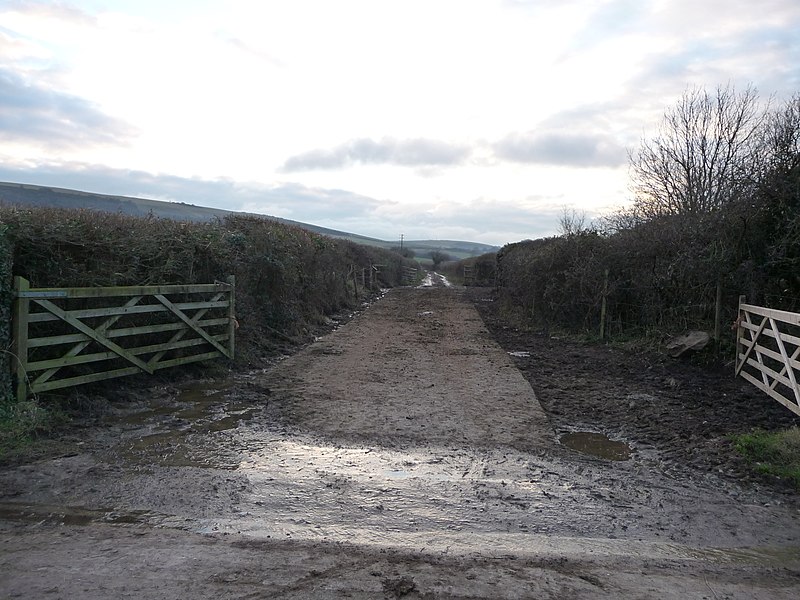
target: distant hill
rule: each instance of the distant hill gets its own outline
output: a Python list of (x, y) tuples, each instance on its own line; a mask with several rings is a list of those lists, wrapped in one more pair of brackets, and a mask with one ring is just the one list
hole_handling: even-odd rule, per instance
[[(0, 203), (29, 206), (39, 206), (97, 210), (139, 216), (153, 215), (164, 218), (185, 221), (210, 221), (235, 212), (183, 203), (162, 201), (133, 197), (99, 194), (69, 189), (8, 182), (0, 182)], [(459, 259), (495, 252), (499, 247), (473, 242), (446, 240), (404, 240), (403, 247), (413, 251), (417, 257), (422, 258), (437, 250)], [(255, 216), (297, 226), (319, 234), (367, 245), (389, 248), (399, 247), (399, 241), (387, 241), (351, 233), (343, 232), (314, 225), (270, 216), (253, 214)]]

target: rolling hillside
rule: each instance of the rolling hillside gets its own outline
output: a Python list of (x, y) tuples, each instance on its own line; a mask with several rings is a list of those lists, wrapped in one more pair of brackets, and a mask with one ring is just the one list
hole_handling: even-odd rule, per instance
[[(108, 211), (138, 216), (153, 215), (164, 218), (188, 221), (207, 221), (223, 217), (232, 211), (183, 203), (161, 201), (142, 198), (99, 194), (75, 190), (9, 182), (0, 182), (0, 203), (30, 206), (44, 206)], [(458, 259), (498, 251), (498, 247), (475, 242), (448, 240), (405, 240), (403, 245), (414, 252), (417, 257), (424, 258), (436, 249)], [(362, 244), (388, 248), (399, 247), (399, 241), (387, 241), (352, 233), (343, 232), (314, 225), (265, 215), (253, 215), (301, 227), (314, 232), (331, 237), (350, 240)]]

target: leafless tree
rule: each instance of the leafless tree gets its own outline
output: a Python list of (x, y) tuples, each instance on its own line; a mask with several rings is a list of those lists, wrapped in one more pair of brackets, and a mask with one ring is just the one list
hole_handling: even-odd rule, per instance
[(769, 116), (765, 124), (763, 144), (766, 151), (766, 159), (763, 164), (765, 171), (762, 177), (768, 184), (770, 179), (797, 180), (797, 173), (800, 168), (800, 93), (796, 93), (788, 102)]
[(667, 110), (656, 136), (642, 141), (640, 149), (630, 155), (632, 180), (637, 212), (647, 217), (669, 214), (687, 214), (711, 212), (738, 198), (751, 185), (759, 168), (761, 146), (759, 142), (766, 112), (761, 110), (757, 90), (751, 86), (739, 93), (730, 85), (718, 87), (713, 95), (701, 88), (688, 89), (675, 106)]
[(570, 209), (565, 206), (562, 209), (562, 214), (559, 220), (559, 231), (560, 235), (567, 237), (579, 234), (587, 229), (586, 224), (586, 215), (584, 211), (578, 212), (574, 209)]

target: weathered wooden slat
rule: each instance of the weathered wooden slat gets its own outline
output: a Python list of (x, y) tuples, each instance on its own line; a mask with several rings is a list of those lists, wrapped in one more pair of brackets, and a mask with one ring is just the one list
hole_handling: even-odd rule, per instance
[(46, 300), (36, 300), (40, 305), (91, 338), (127, 360), (146, 372), (152, 374), (152, 369), (145, 363), (129, 353), (123, 348), (101, 335), (96, 333), (93, 329), (67, 313), (57, 306)]
[[(144, 372), (152, 373), (156, 370), (227, 356), (232, 358), (234, 348), (233, 305), (235, 280), (231, 276), (227, 283), (169, 286), (139, 286), (120, 288), (50, 288), (30, 289), (28, 282), (21, 278), (15, 278), (14, 333), (14, 352), (19, 352), (17, 395), (23, 400), (29, 392), (37, 393)], [(88, 365), (118, 358), (129, 361), (131, 366), (95, 372), (79, 376), (57, 378), (59, 369), (79, 365)], [(43, 323), (61, 320), (78, 331), (29, 339), (31, 323)], [(125, 305), (69, 310), (69, 300), (73, 298), (101, 298), (119, 297), (128, 299)], [(147, 335), (174, 332), (169, 342), (157, 337), (158, 342), (125, 349), (110, 339)], [(155, 324), (112, 329), (122, 317), (141, 315), (163, 313)], [(54, 358), (28, 362), (29, 349), (66, 345), (73, 345)], [(201, 294), (206, 298), (196, 301), (174, 302), (167, 297), (176, 294)], [(191, 355), (161, 361), (168, 351), (183, 349)], [(94, 342), (105, 347), (105, 351), (82, 354)], [(143, 296), (153, 296), (159, 303), (139, 304)], [(155, 354), (154, 364), (146, 363), (137, 357)], [(29, 380), (27, 372), (40, 373), (34, 381)], [(100, 322), (86, 323), (81, 319), (104, 319)], [(179, 321), (163, 322), (168, 314)], [(201, 353), (192, 355), (189, 348), (197, 347)], [(210, 319), (204, 316), (211, 310), (217, 311)], [(210, 345), (214, 350), (202, 352), (202, 348)], [(31, 314), (30, 308), (39, 309)]]
[[(125, 309), (123, 306), (65, 311), (64, 312), (77, 319), (81, 319), (99, 317), (106, 317), (116, 315), (123, 315), (149, 313), (166, 312), (167, 310), (162, 304), (153, 304), (151, 305), (139, 305)], [(176, 303), (175, 306), (182, 310), (191, 310), (205, 308), (227, 308), (227, 301), (222, 301), (212, 302), (204, 301), (202, 302), (190, 302)], [(44, 322), (57, 320), (59, 318), (45, 312), (38, 312), (30, 315), (29, 322)], [(38, 300), (34, 300), (38, 304), (42, 303)]]
[[(800, 326), (800, 314), (760, 307), (746, 304), (744, 295), (739, 298), (739, 326), (737, 334), (736, 373), (755, 386), (800, 416), (800, 386), (798, 382), (800, 370), (800, 338), (781, 330), (781, 326)], [(780, 365), (780, 372), (765, 363), (765, 359), (771, 360), (773, 364)], [(793, 401), (782, 391), (785, 387), (794, 397)], [(760, 318), (758, 327), (753, 322), (753, 318)], [(764, 346), (767, 340), (772, 348)], [(779, 390), (778, 385), (784, 386)]]
[(157, 294), (153, 296), (168, 308), (179, 318), (220, 352), (229, 358), (233, 358), (227, 354), (229, 350), (211, 338), (209, 334), (201, 328), (189, 317), (182, 311), (178, 305), (174, 304), (162, 295)]
[[(95, 328), (96, 334), (105, 336), (106, 330), (118, 321), (122, 315), (117, 315), (111, 317)], [(68, 358), (76, 356), (82, 352), (92, 341), (88, 339), (78, 343), (72, 348), (64, 354), (64, 358)], [(36, 378), (36, 383), (41, 384), (53, 377), (61, 367), (55, 365), (47, 371)], [(142, 297), (140, 296), (133, 296), (123, 305), (128, 308), (137, 304)]]
[(160, 362), (153, 366), (154, 370), (159, 370), (176, 366), (220, 358), (224, 357), (225, 355), (215, 351), (203, 354), (177, 358)]
[[(142, 372), (136, 367), (128, 367), (110, 371), (89, 374), (82, 376), (50, 381), (38, 386), (31, 386), (31, 392), (36, 393), (44, 392), (69, 387), (137, 374)], [(219, 358), (223, 356), (218, 352), (207, 353), (169, 360), (155, 365), (156, 370)]]
[[(767, 323), (767, 319), (765, 318), (761, 321), (760, 325), (755, 333), (751, 332), (751, 340), (753, 343), (753, 345), (747, 348), (747, 350), (741, 361), (737, 366), (736, 371), (736, 375), (738, 375), (743, 367), (747, 359), (755, 346), (755, 342)], [(749, 313), (744, 313), (746, 320), (749, 324)]]
[[(117, 353), (109, 351), (91, 354), (63, 356), (58, 358), (28, 363), (28, 372), (32, 373), (46, 369), (61, 368), (119, 358)], [(175, 342), (166, 342), (147, 346), (135, 347), (125, 349), (131, 354), (137, 356), (168, 350), (191, 347), (206, 344), (206, 340), (199, 338), (194, 338)], [(211, 336), (220, 343), (226, 341), (228, 337), (228, 332)], [(36, 383), (43, 383), (46, 379), (37, 378)]]
[(745, 371), (743, 371), (739, 374), (746, 380), (762, 391), (766, 393), (774, 399), (782, 404), (787, 408), (800, 416), (800, 406), (799, 406), (781, 394), (776, 390), (765, 385), (760, 381)]
[(795, 313), (746, 304), (740, 305), (740, 309), (749, 313), (752, 314), (774, 319), (794, 325), (800, 325), (800, 313)]
[[(182, 323), (185, 327), (175, 333), (170, 340), (171, 343), (177, 342), (185, 336), (190, 329), (185, 323)], [(147, 363), (151, 365), (158, 363), (167, 352), (167, 349), (154, 355)], [(191, 319), (194, 322), (199, 324), (200, 319), (211, 309), (199, 309)], [(217, 301), (223, 294), (221, 293), (216, 295), (212, 299), (212, 301)]]
[(141, 373), (141, 370), (137, 367), (128, 367), (115, 370), (89, 374), (81, 376), (62, 379), (52, 380), (39, 385), (31, 385), (31, 392), (38, 393), (80, 385)]
[[(163, 307), (156, 305), (140, 305), (127, 308), (121, 306), (64, 311), (69, 313), (70, 316), (77, 319), (117, 316), (163, 312)], [(43, 311), (31, 314), (29, 322), (33, 323), (42, 322), (58, 321), (61, 318), (49, 312)], [(39, 304), (44, 300), (33, 300), (34, 303)]]
[(20, 291), (15, 294), (17, 298), (38, 299), (66, 298), (68, 294), (65, 290), (61, 289), (56, 290), (32, 290)]
[[(779, 334), (781, 340), (796, 346), (800, 346), (800, 337), (795, 336), (782, 331), (780, 331)], [(739, 325), (744, 329), (750, 331), (756, 331), (757, 327), (751, 323), (744, 322)], [(762, 335), (768, 336), (774, 339), (778, 339), (778, 336), (773, 331), (768, 329), (763, 331)]]
[[(106, 337), (111, 338), (153, 334), (179, 330), (188, 330), (188, 327), (182, 322), (174, 322), (162, 324), (114, 329), (106, 331)], [(55, 336), (35, 338), (28, 339), (28, 348), (52, 346), (89, 340), (88, 336), (80, 333)], [(223, 325), (228, 326), (229, 320), (226, 316), (221, 318), (209, 319), (198, 321), (198, 325), (204, 328), (209, 328)]]
[(114, 287), (66, 288), (37, 288), (33, 290), (26, 290), (23, 297), (31, 299), (39, 298), (46, 299), (55, 297), (64, 298), (89, 298), (138, 296), (187, 294), (212, 292), (228, 292), (231, 284), (224, 282), (210, 284), (201, 284), (179, 285)]
[[(800, 354), (800, 346), (797, 347), (791, 355), (787, 355), (784, 359), (784, 355), (777, 351), (762, 345), (760, 341), (755, 342), (756, 346), (755, 351), (760, 353), (779, 362), (791, 364), (793, 368), (800, 370), (800, 362), (797, 358)], [(748, 348), (753, 345), (753, 341), (742, 339), (738, 345)]]
[[(793, 393), (798, 404), (800, 404), (800, 387), (798, 384), (797, 378), (795, 375), (795, 370), (791, 364), (791, 360), (782, 340), (779, 335), (776, 341), (783, 361), (784, 367), (780, 374), (786, 374), (791, 383), (789, 386)], [(774, 331), (778, 332), (778, 326), (776, 321), (774, 318), (770, 317), (771, 324)]]
[(746, 364), (758, 370), (761, 374), (767, 378), (764, 382), (765, 386), (772, 387), (771, 382), (776, 381), (787, 387), (793, 388), (793, 382), (786, 376), (776, 371), (762, 362), (758, 362), (752, 358), (746, 359)]
[[(775, 351), (758, 344), (755, 352), (759, 353), (785, 365), (787, 361), (794, 369), (800, 370), (800, 361), (796, 360), (798, 354), (794, 353), (784, 361), (783, 355)], [(742, 346), (748, 347), (753, 343), (748, 340), (743, 340), (741, 343)], [(742, 358), (744, 355), (740, 353), (739, 357)]]

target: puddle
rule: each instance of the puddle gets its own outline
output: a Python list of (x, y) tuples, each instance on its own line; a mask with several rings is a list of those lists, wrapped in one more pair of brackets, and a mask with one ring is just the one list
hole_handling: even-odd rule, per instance
[(611, 440), (605, 435), (600, 433), (586, 432), (571, 432), (561, 436), (559, 440), (562, 445), (582, 453), (609, 460), (621, 461), (628, 460), (631, 454), (631, 448), (624, 442)]
[(202, 381), (183, 388), (173, 401), (155, 400), (145, 409), (115, 419), (116, 423), (123, 425), (126, 431), (116, 451), (117, 456), (129, 463), (179, 467), (202, 467), (235, 470), (239, 461), (238, 452), (230, 452), (219, 446), (222, 440), (216, 436), (208, 436), (237, 428), (241, 422), (251, 419), (261, 410), (263, 405), (251, 402), (234, 401), (228, 396), (235, 382), (231, 379), (220, 381)]
[(385, 477), (392, 479), (403, 479), (409, 477), (409, 473), (404, 470), (385, 470), (383, 473)]
[(112, 417), (114, 423), (126, 425), (132, 427), (143, 426), (168, 419), (173, 418), (191, 421), (207, 417), (215, 405), (223, 402), (227, 393), (233, 388), (234, 382), (230, 380), (218, 382), (201, 382), (182, 389), (173, 401), (166, 401), (162, 399), (152, 401), (146, 406), (128, 413)]
[(0, 519), (39, 524), (77, 526), (83, 526), (95, 523), (124, 524), (150, 524), (161, 516), (146, 510), (123, 511), (107, 509), (91, 509), (80, 507), (38, 505), (20, 503), (1, 503), (0, 508)]

